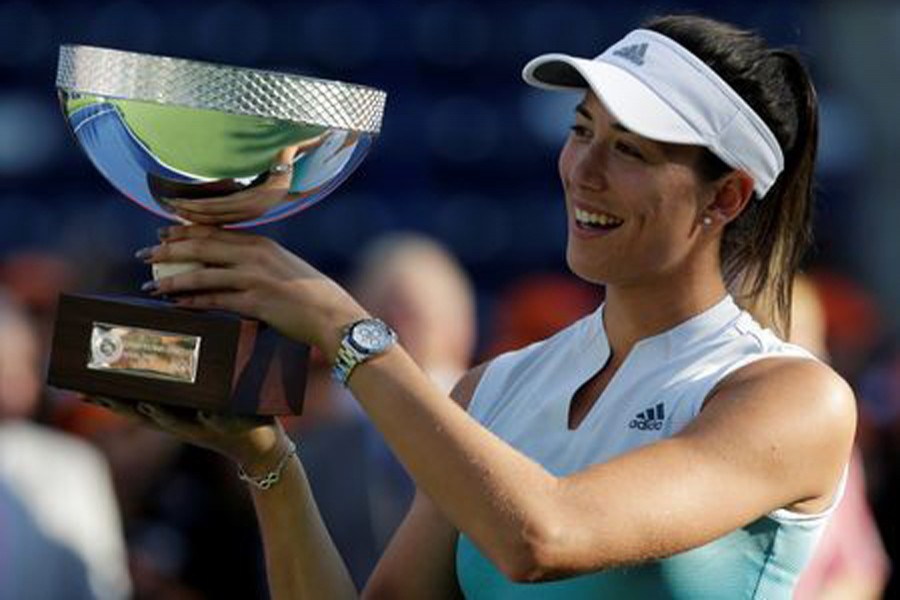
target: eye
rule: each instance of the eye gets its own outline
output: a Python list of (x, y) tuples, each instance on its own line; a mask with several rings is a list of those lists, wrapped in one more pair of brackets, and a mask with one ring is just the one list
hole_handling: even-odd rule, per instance
[(570, 132), (571, 130), (573, 136), (577, 138), (587, 138), (590, 134), (590, 130), (587, 126), (576, 123), (570, 127)]
[(639, 159), (643, 161), (644, 159), (644, 155), (636, 145), (622, 140), (617, 140), (614, 145), (615, 150), (627, 156)]

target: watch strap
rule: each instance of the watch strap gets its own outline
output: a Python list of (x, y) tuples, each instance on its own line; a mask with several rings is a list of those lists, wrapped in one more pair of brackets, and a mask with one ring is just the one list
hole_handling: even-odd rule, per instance
[(332, 377), (346, 387), (350, 375), (354, 368), (365, 360), (366, 356), (354, 347), (348, 340), (348, 334), (345, 334), (337, 353), (335, 361), (332, 370)]

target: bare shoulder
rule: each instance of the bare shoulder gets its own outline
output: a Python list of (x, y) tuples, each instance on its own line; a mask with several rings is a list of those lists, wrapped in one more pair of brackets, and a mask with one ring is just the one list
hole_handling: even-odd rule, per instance
[(485, 371), (491, 362), (487, 361), (472, 368), (465, 373), (456, 384), (450, 394), (451, 398), (464, 409), (467, 409), (477, 387)]
[(852, 390), (845, 380), (825, 364), (815, 360), (800, 358), (770, 358), (754, 362), (737, 370), (723, 381), (710, 398), (709, 403), (720, 397), (752, 398), (764, 408), (772, 408), (781, 411), (800, 411), (814, 414), (827, 421), (833, 419), (837, 423), (855, 425), (856, 403)]
[(811, 511), (827, 506), (848, 462), (856, 427), (856, 402), (850, 386), (827, 365), (810, 359), (796, 358), (769, 358), (752, 363), (736, 371), (722, 382), (710, 396), (700, 416), (690, 428), (700, 435), (713, 434), (731, 444), (739, 444), (751, 449), (757, 464), (799, 485), (803, 492), (792, 499), (802, 509), (805, 501)]

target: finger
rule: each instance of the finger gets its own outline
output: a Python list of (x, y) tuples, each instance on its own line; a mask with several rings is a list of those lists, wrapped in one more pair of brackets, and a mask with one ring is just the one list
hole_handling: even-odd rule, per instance
[(118, 415), (128, 420), (144, 426), (150, 427), (156, 430), (165, 431), (158, 424), (147, 416), (138, 411), (134, 403), (118, 401), (105, 397), (92, 396), (83, 398), (84, 401), (105, 408)]
[(148, 418), (159, 427), (180, 437), (189, 439), (202, 437), (204, 432), (204, 427), (194, 418), (189, 418), (178, 415), (171, 411), (149, 403), (141, 403), (136, 404), (137, 411)]
[(243, 291), (249, 288), (257, 280), (254, 275), (233, 269), (211, 268), (203, 268), (191, 272), (181, 273), (160, 279), (154, 282), (148, 282), (144, 291), (149, 291), (154, 295), (162, 295), (197, 292)]
[(256, 316), (255, 306), (251, 303), (246, 292), (234, 291), (220, 291), (214, 292), (195, 294), (179, 297), (174, 300), (175, 305), (180, 308), (195, 309), (220, 309), (250, 316)]
[(158, 229), (158, 235), (161, 241), (168, 242), (191, 239), (201, 239), (199, 240), (212, 239), (217, 240), (231, 244), (249, 244), (254, 243), (259, 236), (246, 233), (226, 230), (216, 227), (201, 225), (173, 225)]
[(135, 253), (135, 257), (143, 260), (148, 263), (183, 262), (199, 262), (210, 265), (236, 265), (247, 261), (250, 257), (249, 244), (234, 244), (209, 237), (205, 239), (185, 239), (168, 242), (139, 250)]
[(292, 159), (304, 152), (306, 152), (321, 146), (330, 136), (331, 131), (326, 131), (312, 138), (310, 138), (299, 143), (294, 146), (290, 146), (284, 149), (290, 152)]

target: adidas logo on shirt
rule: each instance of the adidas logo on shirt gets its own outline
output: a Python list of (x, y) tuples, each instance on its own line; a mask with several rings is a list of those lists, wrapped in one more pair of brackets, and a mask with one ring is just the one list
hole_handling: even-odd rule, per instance
[(644, 65), (644, 58), (648, 45), (647, 43), (643, 43), (639, 44), (636, 44), (615, 50), (613, 54), (621, 57), (639, 66)]
[(665, 420), (665, 412), (663, 403), (659, 403), (654, 407), (646, 410), (638, 414), (629, 424), (629, 428), (643, 431), (650, 430), (661, 430)]

